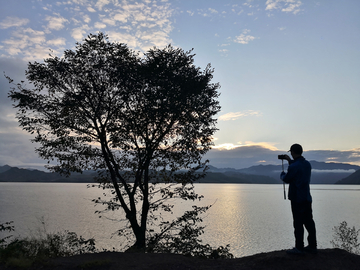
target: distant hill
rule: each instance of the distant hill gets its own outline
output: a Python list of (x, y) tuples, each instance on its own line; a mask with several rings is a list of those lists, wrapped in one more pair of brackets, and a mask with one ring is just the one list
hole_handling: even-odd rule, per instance
[[(199, 183), (238, 183), (261, 184), (278, 184), (282, 183), (279, 178), (282, 169), (282, 165), (258, 165), (243, 169), (223, 168), (217, 168), (209, 165), (209, 169), (205, 178), (199, 180)], [(62, 176), (56, 173), (52, 173), (36, 170), (22, 169), (6, 165), (0, 167), (0, 182), (57, 182), (94, 183), (95, 172), (86, 172), (82, 174), (74, 173), (68, 178)], [(330, 163), (310, 161), (313, 169), (311, 184), (360, 184), (360, 166), (340, 163)], [(287, 163), (283, 168), (287, 169)]]
[(6, 165), (4, 166), (0, 166), (0, 182), (68, 182), (87, 183), (94, 182), (92, 175), (73, 173), (69, 178), (60, 175), (57, 173), (53, 173), (36, 170), (22, 169), (15, 167), (11, 167)]
[(357, 170), (356, 172), (344, 178), (337, 182), (335, 183), (338, 184), (355, 184), (359, 185), (360, 183), (360, 170)]
[[(52, 173), (36, 170), (22, 169), (15, 167), (6, 166), (0, 166), (0, 182), (60, 182), (93, 183), (95, 174), (96, 173), (73, 174), (68, 178), (62, 176), (56, 173)], [(205, 178), (201, 179), (198, 183), (267, 183), (271, 184), (280, 182), (274, 179), (267, 176), (255, 175), (251, 175), (238, 173), (234, 175), (228, 175), (221, 173), (212, 172), (208, 172)]]
[(360, 166), (348, 164), (346, 163), (325, 162), (311, 161), (310, 162), (312, 166), (312, 169), (321, 170), (355, 170), (355, 171), (360, 169)]
[(2, 173), (10, 169), (11, 169), (11, 167), (7, 165), (3, 165), (5, 166), (0, 166), (0, 173)]
[[(311, 184), (334, 184), (341, 180), (351, 175), (356, 171), (360, 169), (360, 166), (342, 163), (335, 163), (333, 162), (329, 163), (314, 161), (310, 161), (312, 168), (312, 173)], [(229, 176), (234, 176), (238, 174), (242, 174), (265, 176), (272, 178), (275, 181), (279, 182), (279, 176), (282, 170), (282, 165), (258, 165), (243, 169), (223, 168), (220, 169), (212, 166), (210, 166), (209, 172), (215, 172), (222, 173)], [(286, 161), (286, 164), (283, 165), (286, 172), (288, 166)]]

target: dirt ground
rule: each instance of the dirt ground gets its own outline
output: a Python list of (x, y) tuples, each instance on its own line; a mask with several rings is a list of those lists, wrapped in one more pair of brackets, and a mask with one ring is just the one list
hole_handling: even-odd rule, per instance
[[(129, 269), (136, 270), (154, 269), (161, 270), (185, 270), (218, 269), (224, 270), (228, 269), (253, 270), (311, 270), (315, 269), (334, 270), (353, 270), (360, 269), (360, 256), (352, 254), (340, 249), (323, 249), (316, 255), (309, 254), (301, 255), (289, 255), (284, 251), (277, 251), (239, 258), (231, 259), (204, 259), (172, 254), (127, 253), (115, 252), (105, 252), (93, 254), (86, 254), (63, 258), (59, 258), (53, 259), (45, 264), (37, 265), (29, 269), (58, 270), (78, 270), (82, 269), (111, 270), (120, 269), (125, 270)], [(12, 269), (0, 265), (0, 269)]]

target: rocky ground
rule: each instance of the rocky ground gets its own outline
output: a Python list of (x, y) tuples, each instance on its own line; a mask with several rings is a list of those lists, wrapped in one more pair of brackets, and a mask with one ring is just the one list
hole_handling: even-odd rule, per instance
[[(247, 270), (283, 270), (311, 270), (315, 269), (334, 270), (340, 269), (343, 270), (349, 269), (353, 270), (360, 269), (360, 256), (352, 254), (340, 249), (323, 249), (316, 255), (307, 254), (305, 255), (289, 255), (284, 251), (277, 251), (239, 258), (222, 260), (208, 259), (204, 259), (171, 254), (126, 253), (114, 252), (107, 252), (92, 254), (86, 254), (63, 258), (57, 258), (42, 264), (30, 268), (30, 269), (59, 270), (67, 269), (72, 270), (88, 269), (105, 270), (122, 269), (143, 270), (147, 269), (168, 270), (190, 270), (213, 269), (230, 270), (234, 269)], [(14, 268), (8, 268), (0, 265), (0, 269), (16, 269)]]

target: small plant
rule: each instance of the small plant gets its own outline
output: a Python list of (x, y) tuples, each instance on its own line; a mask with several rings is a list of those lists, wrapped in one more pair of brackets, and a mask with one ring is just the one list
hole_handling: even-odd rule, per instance
[[(14, 226), (12, 225), (13, 221), (9, 221), (11, 222), (0, 223), (0, 232), (10, 232), (14, 231)], [(6, 243), (8, 239), (12, 237), (12, 235), (7, 236), (2, 238), (0, 238), (0, 249), (7, 245), (6, 244)]]
[(360, 254), (360, 244), (358, 241), (358, 237), (360, 230), (356, 230), (356, 228), (355, 227), (349, 228), (346, 221), (342, 221), (339, 226), (335, 226), (333, 229), (334, 233), (334, 238), (331, 242), (334, 248), (338, 248), (343, 249), (351, 253), (358, 254)]
[(205, 227), (197, 225), (203, 221), (200, 215), (206, 212), (211, 206), (199, 207), (193, 205), (193, 210), (185, 212), (186, 213), (171, 223), (169, 222), (163, 222), (160, 227), (162, 231), (158, 233), (154, 233), (149, 239), (147, 252), (160, 253), (170, 253), (214, 259), (226, 259), (233, 258), (233, 254), (230, 251), (229, 245), (223, 246), (216, 248), (212, 247), (208, 244), (203, 244), (200, 237), (204, 232)]
[[(25, 268), (39, 262), (44, 262), (47, 258), (63, 257), (86, 253), (92, 253), (97, 251), (94, 239), (85, 239), (81, 236), (77, 236), (76, 232), (63, 231), (65, 232), (49, 233), (35, 237), (16, 238), (8, 243), (4, 238), (1, 239), (0, 252), (0, 263), (3, 263), (8, 266), (21, 267)], [(0, 231), (12, 231), (15, 229), (8, 222), (0, 225)]]

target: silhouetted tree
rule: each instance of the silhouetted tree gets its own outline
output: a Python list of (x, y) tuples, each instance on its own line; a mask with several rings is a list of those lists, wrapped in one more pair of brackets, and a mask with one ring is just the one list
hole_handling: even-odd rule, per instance
[[(106, 35), (100, 33), (96, 35), (91, 34), (81, 43), (76, 43), (76, 50), (66, 50), (61, 58), (51, 55), (42, 63), (34, 62), (27, 65), (26, 76), (31, 88), (22, 83), (13, 86), (8, 96), (14, 101), (14, 107), (18, 109), (17, 118), (23, 129), (35, 135), (33, 141), (40, 145), (36, 150), (40, 157), (48, 161), (48, 167), (53, 171), (68, 175), (72, 172), (80, 172), (91, 169), (99, 172), (98, 180), (104, 188), (109, 187), (114, 190), (113, 197), (107, 201), (100, 199), (95, 202), (107, 204), (107, 209), (114, 210), (122, 208), (136, 238), (134, 247), (143, 249), (146, 245), (146, 235), (149, 213), (158, 210), (171, 211), (173, 205), (166, 203), (167, 198), (178, 198), (194, 200), (201, 197), (194, 192), (192, 183), (204, 175), (206, 164), (201, 157), (212, 147), (212, 136), (216, 129), (214, 116), (220, 109), (218, 99), (218, 84), (211, 83), (213, 71), (209, 65), (203, 70), (194, 65), (194, 55), (170, 45), (163, 49), (152, 48), (141, 57), (124, 44), (109, 41)], [(49, 161), (55, 161), (57, 165), (50, 165)]]

